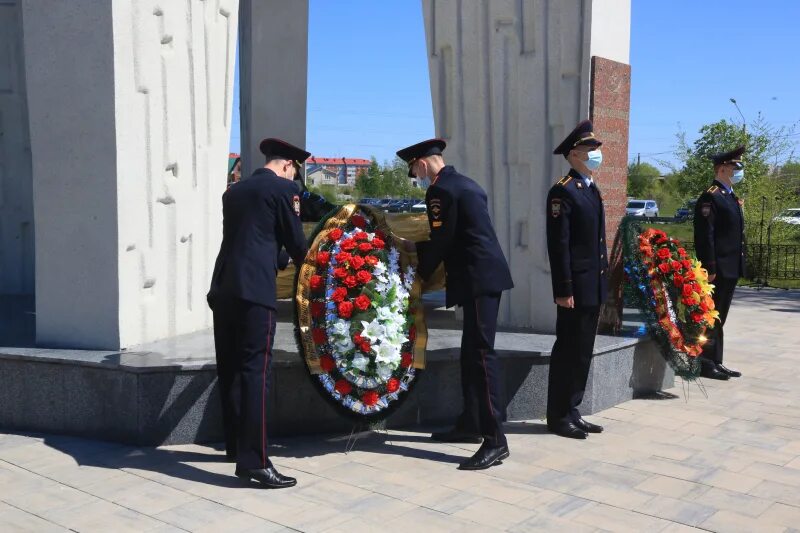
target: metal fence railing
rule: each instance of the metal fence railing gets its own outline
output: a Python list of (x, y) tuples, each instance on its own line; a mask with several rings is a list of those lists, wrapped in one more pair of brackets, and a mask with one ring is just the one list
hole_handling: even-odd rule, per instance
[[(765, 285), (771, 280), (800, 280), (800, 245), (778, 244), (747, 244), (745, 253), (747, 277)], [(688, 250), (694, 252), (694, 242), (682, 242), (683, 246)]]

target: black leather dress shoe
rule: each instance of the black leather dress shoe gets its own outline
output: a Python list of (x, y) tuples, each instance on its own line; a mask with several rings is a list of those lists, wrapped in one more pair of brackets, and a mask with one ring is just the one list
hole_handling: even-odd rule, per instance
[(509, 458), (510, 453), (507, 445), (499, 446), (488, 446), (484, 443), (472, 457), (461, 463), (458, 469), (463, 470), (483, 470), (501, 464), (503, 459)]
[(431, 439), (439, 442), (456, 443), (481, 443), (483, 439), (481, 435), (456, 428), (443, 432), (435, 432), (431, 434)]
[(275, 489), (292, 487), (296, 485), (297, 481), (295, 478), (281, 475), (272, 465), (264, 469), (241, 469), (237, 468), (235, 473), (237, 477), (248, 482), (254, 481), (264, 488)]
[(730, 376), (714, 367), (713, 366), (703, 365), (701, 369), (700, 375), (706, 378), (720, 380), (729, 380)]
[(564, 437), (578, 439), (586, 439), (588, 434), (583, 429), (579, 428), (573, 421), (563, 420), (552, 424), (550, 422), (547, 427), (550, 432), (558, 435)]
[(742, 373), (736, 370), (730, 369), (721, 364), (717, 364), (719, 365), (716, 365), (716, 369), (730, 377), (741, 377)]
[(602, 433), (603, 427), (599, 425), (591, 423), (585, 420), (581, 416), (578, 419), (574, 421), (575, 426), (587, 433)]

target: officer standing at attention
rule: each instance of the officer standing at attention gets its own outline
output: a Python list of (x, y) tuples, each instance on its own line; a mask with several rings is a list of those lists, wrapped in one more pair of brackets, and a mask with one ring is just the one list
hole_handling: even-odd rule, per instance
[[(295, 485), (297, 480), (279, 474), (267, 457), (267, 396), (270, 363), (276, 323), (276, 271), (291, 259), (297, 264), (303, 263), (307, 249), (300, 219), (300, 199), (293, 179), (297, 161), (304, 161), (310, 153), (278, 139), (265, 139), (259, 146), (266, 159), (265, 166), (255, 171), (249, 178), (233, 184), (223, 196), (223, 240), (215, 265), (207, 300), (213, 312), (218, 380), (222, 399), (227, 459), (236, 462), (236, 475), (248, 482), (255, 481), (265, 488), (283, 488)], [(285, 247), (289, 256), (279, 265), (279, 252)]]
[(608, 267), (603, 199), (591, 176), (602, 163), (601, 142), (594, 136), (592, 122), (584, 119), (552, 153), (563, 155), (570, 164), (571, 170), (551, 188), (547, 198), (546, 229), (554, 299), (557, 306), (556, 339), (550, 357), (547, 415), (547, 428), (554, 433), (567, 438), (585, 439), (589, 433), (600, 433), (604, 429), (583, 419), (578, 410), (583, 398), (591, 362), (601, 306), (607, 298), (607, 275)]
[(499, 244), (489, 216), (486, 193), (477, 183), (456, 171), (453, 166), (445, 165), (442, 155), (447, 143), (439, 139), (431, 139), (400, 150), (396, 154), (409, 164), (409, 177), (415, 177), (428, 186), (425, 199), (430, 229), (430, 241), (416, 243), (419, 257), (418, 274), (423, 279), (429, 279), (443, 260), (446, 273), (446, 306), (462, 305), (464, 317), (461, 350), (461, 376), (464, 410), (451, 431), (431, 435), (434, 440), (450, 442), (484, 442), (478, 451), (458, 467), (463, 470), (480, 470), (496, 465), (510, 455), (502, 425), (506, 412), (502, 389), (503, 374), (494, 347), (497, 317), (502, 290), (512, 289), (513, 284), (508, 265)]
[(694, 226), (695, 250), (698, 258), (708, 273), (710, 282), (714, 284), (713, 299), (716, 309), (719, 313), (719, 322), (710, 332), (710, 337), (699, 359), (701, 366), (701, 376), (713, 379), (727, 380), (731, 377), (741, 377), (741, 372), (723, 366), (723, 329), (738, 279), (745, 274), (745, 245), (744, 222), (741, 204), (731, 187), (745, 177), (741, 157), (746, 147), (740, 146), (734, 150), (712, 156), (716, 178), (711, 186), (699, 197), (695, 207)]

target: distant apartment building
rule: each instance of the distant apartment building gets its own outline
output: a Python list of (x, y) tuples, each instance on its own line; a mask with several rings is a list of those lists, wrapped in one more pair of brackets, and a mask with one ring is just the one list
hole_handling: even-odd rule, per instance
[[(307, 184), (312, 185), (310, 178), (314, 175), (315, 179), (321, 180), (320, 183), (313, 183), (314, 185), (325, 184), (330, 184), (355, 186), (357, 176), (368, 171), (371, 161), (366, 159), (338, 157), (340, 158), (331, 158), (311, 156), (306, 160), (306, 168)], [(333, 181), (331, 181), (330, 172), (334, 175)], [(320, 168), (325, 172), (319, 172)]]

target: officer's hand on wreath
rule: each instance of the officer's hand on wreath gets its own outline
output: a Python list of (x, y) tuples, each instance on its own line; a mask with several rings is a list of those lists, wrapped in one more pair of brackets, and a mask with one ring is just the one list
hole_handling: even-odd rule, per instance
[(574, 308), (574, 300), (573, 296), (569, 296), (565, 297), (556, 297), (555, 301), (557, 305), (567, 308)]

